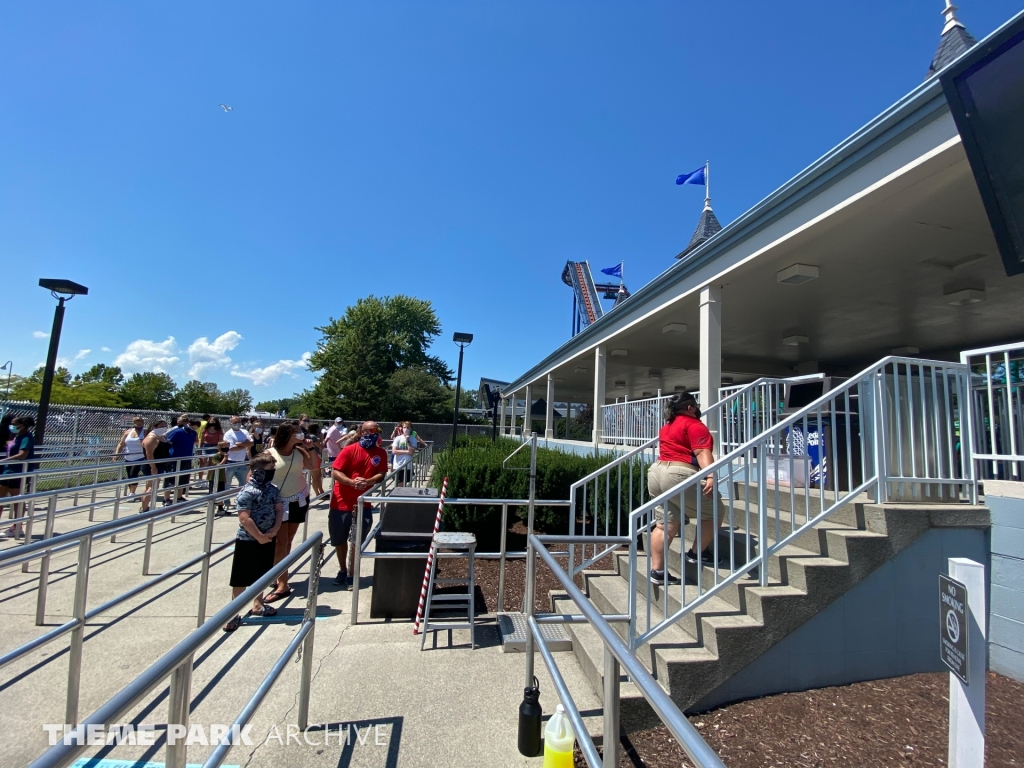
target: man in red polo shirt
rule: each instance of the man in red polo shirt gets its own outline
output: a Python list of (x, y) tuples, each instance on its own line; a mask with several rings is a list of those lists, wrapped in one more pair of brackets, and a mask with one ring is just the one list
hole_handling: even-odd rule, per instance
[[(340, 569), (334, 583), (344, 587), (348, 581), (347, 563), (348, 547), (353, 521), (353, 513), (357, 509), (359, 497), (385, 477), (388, 467), (387, 453), (380, 445), (379, 427), (375, 421), (367, 421), (362, 423), (358, 431), (359, 438), (342, 449), (332, 464), (333, 486), (328, 521), (331, 542), (336, 548)], [(363, 541), (367, 537), (372, 526), (372, 508), (366, 504), (363, 509)]]

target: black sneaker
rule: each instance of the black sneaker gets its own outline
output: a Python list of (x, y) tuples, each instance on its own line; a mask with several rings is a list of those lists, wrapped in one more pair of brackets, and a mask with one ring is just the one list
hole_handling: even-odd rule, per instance
[(346, 570), (340, 570), (334, 580), (334, 584), (340, 586), (344, 588), (347, 585), (348, 579)]
[(672, 574), (662, 570), (656, 570), (652, 569), (650, 573), (650, 579), (652, 584), (659, 585), (677, 585), (681, 583), (680, 579)]
[[(709, 547), (709, 548), (702, 551), (700, 559), (702, 564), (713, 567), (717, 565), (714, 554), (713, 549)], [(687, 550), (685, 554), (686, 562), (690, 564), (696, 565), (698, 561), (695, 553), (691, 550)]]

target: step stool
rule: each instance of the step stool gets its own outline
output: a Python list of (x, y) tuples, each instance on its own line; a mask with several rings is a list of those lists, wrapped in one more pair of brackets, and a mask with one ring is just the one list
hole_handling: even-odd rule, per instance
[[(476, 539), (474, 534), (457, 532), (439, 532), (434, 534), (431, 547), (433, 553), (423, 616), (421, 650), (425, 647), (426, 634), (430, 631), (461, 629), (469, 629), (471, 648), (475, 648), (475, 581), (474, 570)], [(464, 551), (468, 560), (468, 578), (437, 579), (438, 551), (442, 549)], [(441, 617), (431, 624), (431, 608), (442, 608), (442, 604), (457, 607), (461, 604), (465, 604), (468, 623), (455, 624), (445, 622), (446, 617)], [(467, 593), (433, 596), (434, 585), (467, 585)]]

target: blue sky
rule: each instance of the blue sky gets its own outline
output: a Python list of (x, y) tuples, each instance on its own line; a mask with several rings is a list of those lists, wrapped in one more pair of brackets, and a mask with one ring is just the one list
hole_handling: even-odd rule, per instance
[[(184, 383), (191, 373), (226, 387), (247, 386), (257, 399), (286, 396), (312, 383), (302, 356), (315, 349), (318, 327), (361, 296), (405, 293), (432, 301), (444, 327), (434, 351), (455, 364), (454, 330), (477, 336), (466, 355), (466, 378), (511, 379), (568, 338), (572, 293), (558, 278), (567, 259), (588, 259), (596, 269), (626, 260), (626, 283), (634, 290), (668, 267), (692, 234), (702, 203), (701, 187), (675, 187), (674, 177), (711, 159), (714, 210), (727, 224), (920, 82), (939, 40), (942, 0), (667, 2), (294, 2), (60, 3), (6, 2), (0, 21), (0, 251), (6, 297), (0, 356), (25, 375), (44, 359), (54, 303), (36, 284), (39, 277), (66, 277), (88, 285), (91, 293), (69, 303), (60, 353), (74, 371), (116, 359), (127, 371), (163, 369)], [(1021, 0), (963, 0), (959, 17), (979, 40), (1022, 8)]]

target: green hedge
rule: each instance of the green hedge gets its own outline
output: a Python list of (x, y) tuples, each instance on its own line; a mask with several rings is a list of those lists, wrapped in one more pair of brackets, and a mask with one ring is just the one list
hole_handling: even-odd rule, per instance
[[(524, 448), (503, 469), (502, 462), (521, 444), (514, 440), (500, 439), (495, 442), (482, 438), (460, 438), (456, 448), (436, 454), (433, 475), (438, 484), (444, 476), (449, 478), (448, 493), (450, 497), (473, 498), (506, 498), (527, 499), (529, 490), (529, 448)], [(586, 456), (538, 447), (536, 499), (567, 500), (573, 483), (613, 460), (612, 455)], [(499, 547), (501, 505), (474, 506), (446, 506), (443, 519), (446, 529), (472, 532), (477, 534), (480, 551), (493, 551)], [(543, 533), (563, 534), (568, 532), (568, 507), (535, 507), (535, 531)], [(605, 487), (602, 482), (598, 490), (599, 501), (598, 508), (599, 529), (603, 532)], [(607, 491), (612, 500), (611, 509), (614, 513), (619, 492), (617, 472)], [(639, 473), (634, 469), (634, 496), (637, 501), (640, 494)], [(515, 508), (515, 513), (526, 523), (527, 508)], [(594, 513), (593, 494), (591, 489), (587, 505), (589, 513)], [(578, 504), (577, 516), (583, 513), (582, 506)], [(623, 483), (629, 475), (624, 472)]]

